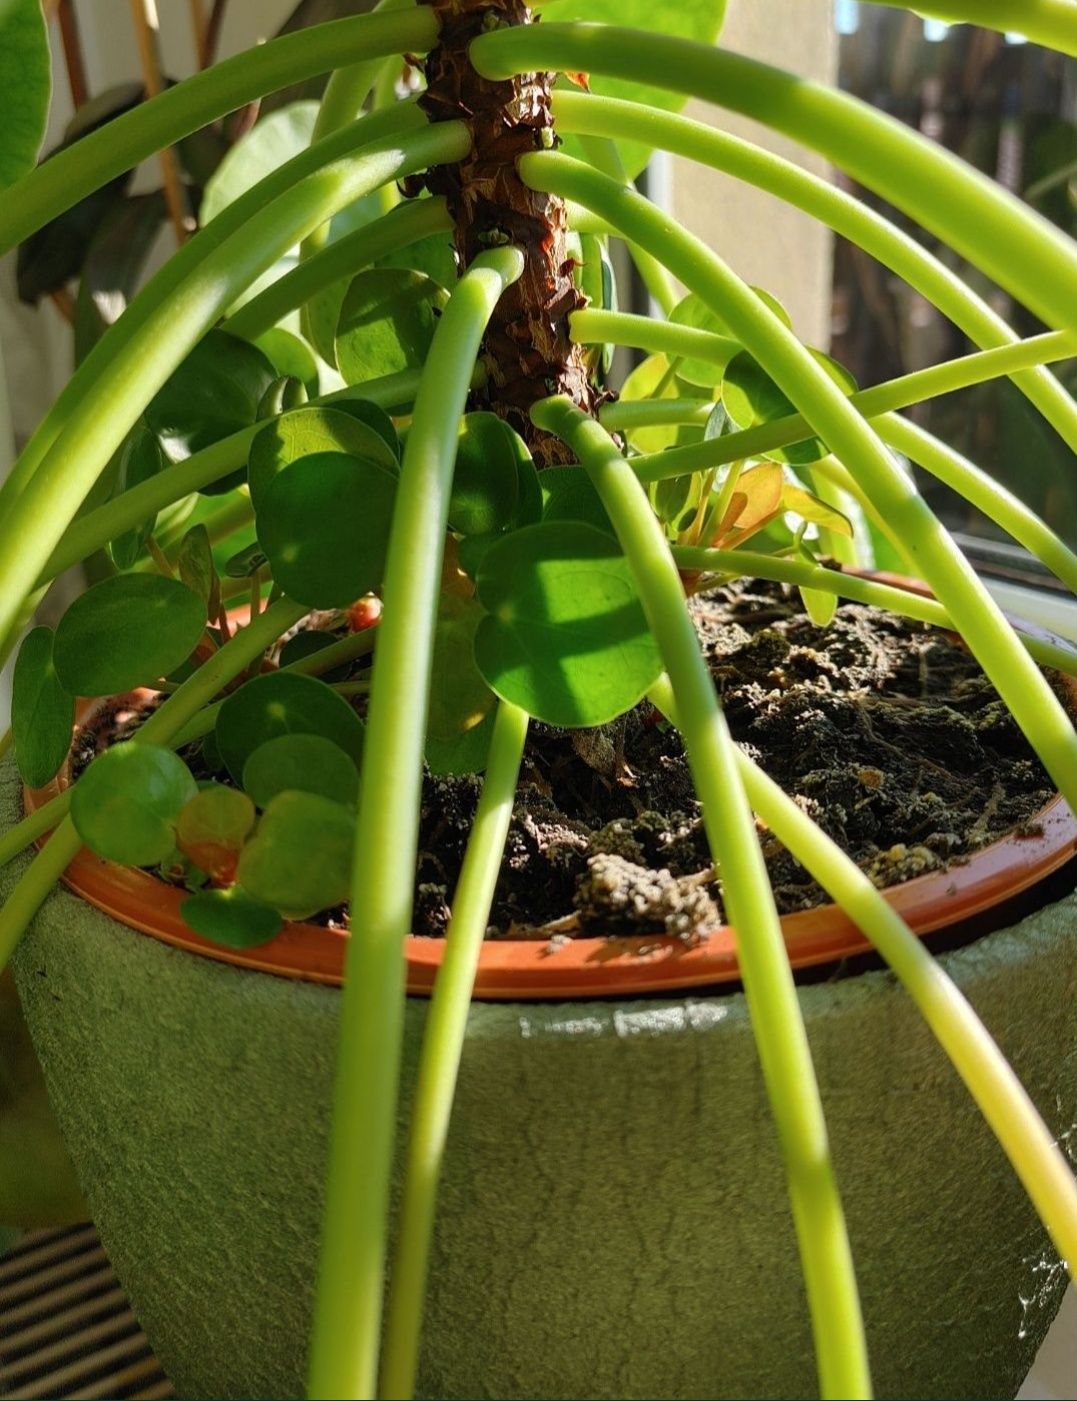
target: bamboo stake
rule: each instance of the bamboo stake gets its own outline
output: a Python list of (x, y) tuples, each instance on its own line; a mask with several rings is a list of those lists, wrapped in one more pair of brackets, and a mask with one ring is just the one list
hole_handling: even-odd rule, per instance
[[(164, 90), (159, 50), (159, 24), (155, 0), (130, 0), (135, 27), (144, 84), (147, 98), (155, 97)], [(159, 154), (164, 184), (166, 203), (177, 241), (181, 246), (194, 227), (181, 178), (174, 148), (166, 146)]]

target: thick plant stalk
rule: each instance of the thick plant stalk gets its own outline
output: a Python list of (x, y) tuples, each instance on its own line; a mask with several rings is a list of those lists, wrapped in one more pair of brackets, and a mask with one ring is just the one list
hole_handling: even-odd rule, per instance
[[(687, 118), (627, 101), (559, 91), (554, 98), (555, 117), (561, 130), (630, 137), (722, 171), (767, 192), (821, 221), (899, 275), (982, 348), (1020, 344), (1020, 337), (992, 307), (944, 263), (903, 230), (858, 199), (786, 159), (766, 151), (752, 143)], [(1070, 447), (1077, 451), (1077, 405), (1060, 382), (1045, 369), (1012, 370), (1013, 382), (1053, 425)]]
[(222, 329), (248, 339), (254, 339), (332, 283), (351, 276), (385, 254), (411, 245), (428, 236), (450, 230), (451, 226), (443, 199), (431, 198), (405, 204), (330, 244), (300, 263), (226, 319)]
[(425, 730), (435, 619), (458, 430), (483, 332), (502, 292), (523, 270), (523, 255), (510, 247), (481, 255), (458, 283), (438, 325), (423, 372), (401, 470), (385, 574), (384, 604), (371, 688), (351, 906), (351, 928), (342, 1003), (326, 1201), (308, 1390), (314, 1398), (371, 1397), (376, 1385), (388, 1208), (403, 1018), (404, 972), (403, 942), (411, 922)]
[(570, 158), (551, 152), (525, 157), (520, 165), (527, 180), (555, 186), (565, 195), (586, 204), (666, 262), (677, 276), (718, 314), (847, 467), (873, 503), (905, 541), (918, 570), (947, 611), (1071, 806), (1077, 807), (1077, 734), (1063, 707), (1022, 646), (997, 604), (892, 456), (834, 382), (777, 316), (703, 242), (675, 227), (647, 201)]
[(904, 0), (868, 0), (867, 2), (902, 9), (914, 8), (918, 14), (955, 23), (968, 23), (1006, 32), (1020, 33), (1033, 42), (1050, 47), (1077, 58), (1077, 9), (1072, 0), (916, 0), (913, 7)]
[[(304, 616), (308, 609), (282, 598), (239, 632), (178, 688), (134, 735), (131, 742), (166, 745), (183, 730), (221, 688), (240, 673)], [(0, 972), (5, 967), (29, 923), (82, 844), (69, 816), (64, 817), (43, 849), (36, 856), (0, 910)]]
[(738, 957), (767, 1089), (783, 1155), (804, 1273), (823, 1397), (847, 1398), (871, 1394), (861, 1314), (843, 1215), (830, 1160), (825, 1122), (792, 974), (762, 854), (737, 768), (736, 751), (689, 613), (669, 545), (641, 486), (607, 432), (562, 398), (549, 400), (533, 410), (545, 427), (566, 439), (588, 472), (612, 520), (672, 682), (694, 784), (702, 804), (705, 828), (721, 876), (724, 902), (736, 936)]
[(711, 101), (755, 119), (816, 150), (929, 229), (1054, 328), (1077, 330), (1077, 252), (1062, 232), (987, 177), (906, 126), (849, 95), (730, 52), (671, 37), (610, 26), (546, 23), (526, 28), (510, 28), (483, 35), (472, 44), (471, 57), (479, 71), (491, 78), (506, 79), (516, 72), (547, 68), (626, 78)]
[[(878, 607), (943, 629), (954, 630), (953, 620), (937, 601), (876, 580), (795, 559), (741, 550), (728, 550), (672, 545), (672, 554), (680, 569), (725, 575), (729, 577), (754, 576), (805, 588), (823, 590), (862, 604)], [(1040, 665), (1055, 668), (1071, 675), (1077, 675), (1077, 648), (1051, 642), (1019, 632), (1018, 636), (1031, 657)]]
[(87, 195), (166, 146), (170, 146), (201, 127), (275, 90), (357, 61), (427, 50), (437, 39), (437, 24), (432, 12), (418, 7), (398, 13), (365, 15), (311, 27), (264, 43), (195, 75), (109, 123), (35, 168), (6, 191), (0, 214), (0, 252), (5, 252)]
[(229, 205), (172, 256), (128, 306), (117, 322), (108, 328), (74, 372), (24, 448), (8, 480), (0, 488), (0, 519), (26, 484), (80, 402), (134, 338), (164, 300), (181, 294), (190, 280), (224, 242), (264, 212), (273, 201), (318, 170), (389, 137), (399, 137), (424, 125), (424, 119), (414, 104), (402, 104), (398, 109), (352, 125), (297, 155), (257, 183)]
[(437, 1192), (474, 982), (512, 815), (517, 781), (528, 725), (526, 713), (503, 701), (494, 722), (483, 786), (454, 897), (444, 951), (430, 1003), (416, 1077), (399, 1221), (393, 1261), (379, 1396), (404, 1400), (413, 1396)]
[(72, 411), (66, 426), (7, 515), (0, 541), (0, 636), (6, 637), (17, 620), (22, 603), (85, 496), (148, 401), (236, 295), (307, 232), (340, 208), (388, 180), (422, 167), (442, 154), (468, 148), (470, 136), (460, 124), (449, 124), (369, 147), (360, 157), (324, 168), (275, 201), (252, 229), (245, 227), (218, 247), (182, 287), (163, 300)]

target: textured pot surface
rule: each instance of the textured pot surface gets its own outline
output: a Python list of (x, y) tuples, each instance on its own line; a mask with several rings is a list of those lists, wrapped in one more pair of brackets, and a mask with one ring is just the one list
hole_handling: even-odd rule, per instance
[[(445, 1168), (420, 1381), (425, 1396), (807, 1397), (816, 1387), (802, 1287), (782, 1177), (743, 996), (729, 993), (671, 999), (473, 1006)], [(54, 1103), (104, 1243), (180, 1396), (290, 1397), (301, 1394), (315, 1260), (339, 994), (335, 990), (215, 964), (134, 933), (60, 889), (49, 899), (18, 955), (16, 975)], [(1065, 1279), (1010, 1169), (947, 1062), (892, 977), (877, 972), (801, 989), (858, 1267), (879, 1396), (990, 1397), (1014, 1394), (1060, 1301)], [(1077, 1119), (1077, 898), (945, 958), (1061, 1137)], [(427, 1006), (417, 999), (407, 1007), (405, 1073), (412, 1077)], [(12, 769), (4, 766), (0, 827), (13, 821), (19, 796)], [(22, 862), (2, 875), (8, 888)]]

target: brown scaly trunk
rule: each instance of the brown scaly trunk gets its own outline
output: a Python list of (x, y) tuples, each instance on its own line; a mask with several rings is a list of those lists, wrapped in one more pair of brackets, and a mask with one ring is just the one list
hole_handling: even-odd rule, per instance
[(474, 140), (472, 153), (459, 164), (434, 168), (423, 177), (426, 189), (446, 197), (455, 228), (455, 242), (460, 265), (466, 268), (479, 253), (497, 245), (516, 244), (525, 252), (526, 264), (522, 277), (501, 298), (484, 341), (485, 388), (476, 395), (476, 407), (490, 408), (511, 423), (530, 446), (539, 466), (571, 460), (562, 443), (535, 429), (528, 418), (531, 405), (553, 393), (565, 393), (586, 412), (593, 412), (600, 395), (589, 381), (587, 354), (568, 339), (568, 316), (586, 302), (574, 283), (566, 242), (566, 211), (562, 199), (529, 190), (517, 176), (516, 159), (529, 151), (548, 149), (556, 144), (550, 107), (551, 73), (529, 74), (504, 82), (486, 81), (471, 65), (466, 52), (471, 39), (492, 28), (533, 22), (524, 0), (424, 0), (436, 10), (441, 25), (439, 45), (425, 59), (427, 90), (419, 101), (432, 120), (462, 119), (470, 124)]

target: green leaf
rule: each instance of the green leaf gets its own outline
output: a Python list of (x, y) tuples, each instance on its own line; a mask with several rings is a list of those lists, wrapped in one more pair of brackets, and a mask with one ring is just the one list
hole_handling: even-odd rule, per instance
[(431, 773), (437, 776), (455, 776), (480, 773), (485, 769), (496, 712), (492, 709), (479, 724), (466, 731), (447, 740), (442, 740), (428, 734), (425, 742), (424, 755), (426, 763)]
[(449, 742), (480, 724), (493, 707), (495, 699), (477, 666), (474, 654), (474, 638), (484, 616), (484, 609), (475, 599), (453, 594), (443, 594), (439, 603), (439, 613), (435, 629), (431, 689), (427, 729), (428, 735), (438, 741)]
[(322, 796), (301, 792), (284, 792), (273, 799), (263, 816), (254, 839), (243, 849), (237, 873), (239, 882), (249, 894), (277, 909), (288, 918), (301, 919), (343, 902), (348, 897), (353, 853), (355, 817), (351, 810)]
[[(158, 439), (143, 419), (138, 419), (118, 450), (114, 491), (117, 495), (157, 475), (166, 466), (164, 454)], [(114, 563), (122, 570), (131, 569), (141, 556), (156, 524), (156, 514), (135, 529), (126, 532), (112, 541), (109, 547)]]
[(272, 327), (256, 338), (254, 343), (271, 362), (279, 374), (300, 381), (309, 397), (316, 397), (320, 390), (320, 377), (316, 357), (304, 340), (282, 327)]
[[(332, 407), (336, 410), (347, 414), (370, 427), (382, 440), (389, 449), (396, 463), (400, 463), (402, 452), (401, 443), (392, 419), (383, 407), (363, 398), (356, 390), (337, 394), (333, 399)], [(368, 450), (360, 454), (385, 465), (391, 465), (377, 453)]]
[(448, 519), (451, 529), (462, 535), (476, 535), (502, 531), (518, 521), (521, 503), (521, 471), (534, 470), (526, 445), (506, 422), (490, 412), (467, 413), (461, 422)]
[(247, 682), (224, 700), (217, 718), (215, 731), (218, 748), (224, 764), (237, 782), (241, 782), (246, 761), (254, 751), (268, 741), (285, 734), (317, 734), (333, 742), (358, 765), (362, 750), (364, 725), (348, 702), (318, 679), (293, 673), (277, 672), (258, 676)]
[[(686, 295), (670, 313), (669, 320), (676, 324), (714, 334), (728, 337), (730, 333), (728, 325), (695, 293)], [(677, 374), (680, 379), (696, 386), (711, 389), (722, 381), (724, 365), (715, 361), (687, 358), (680, 361), (677, 368)]]
[(264, 809), (280, 792), (295, 791), (314, 793), (345, 805), (354, 805), (357, 800), (359, 777), (355, 761), (335, 743), (317, 734), (287, 734), (268, 741), (257, 748), (248, 758), (243, 768), (243, 787), (257, 805)]
[(380, 268), (400, 268), (414, 270), (431, 278), (442, 287), (449, 288), (454, 285), (458, 277), (456, 255), (451, 234), (447, 232), (431, 235), (376, 259), (374, 266)]
[(220, 607), (220, 586), (207, 527), (200, 523), (193, 526), (184, 536), (177, 555), (176, 565), (181, 581), (202, 599), (208, 617), (216, 617)]
[(51, 84), (48, 36), (39, 0), (5, 0), (0, 6), (0, 90), (4, 95), (3, 120), (0, 124), (0, 190), (12, 184), (32, 167), (44, 135), (48, 114)]
[(232, 879), (240, 851), (256, 820), (254, 804), (246, 794), (217, 783), (210, 783), (200, 789), (185, 805), (178, 817), (175, 841), (177, 847), (195, 866), (215, 879)]
[(543, 497), (542, 522), (568, 521), (584, 522), (615, 536), (614, 529), (604, 505), (586, 470), (578, 465), (561, 466), (543, 469), (540, 480)]
[(601, 726), (636, 704), (662, 671), (660, 655), (647, 625), (630, 569), (615, 540), (589, 525), (563, 522), (526, 527), (509, 535), (488, 550), (479, 569), (476, 591), (488, 614), (479, 626), (475, 643), (476, 661), (492, 690), (537, 718), (560, 727)]
[(309, 146), (319, 105), (314, 102), (296, 102), (262, 117), (225, 155), (206, 185), (199, 213), (200, 223), (204, 226), (249, 189)]
[[(317, 653), (334, 644), (340, 639), (331, 632), (308, 628), (304, 630), (296, 633), (285, 642), (281, 648), (279, 658), (279, 664), (282, 669)], [(343, 680), (349, 673), (352, 664), (344, 662), (321, 674), (321, 679), (328, 683)]]
[(235, 949), (246, 949), (264, 944), (280, 932), (284, 922), (276, 910), (250, 897), (238, 887), (206, 890), (189, 897), (180, 904), (180, 915), (194, 932), (216, 943)]
[(197, 792), (197, 784), (181, 759), (167, 748), (137, 743), (121, 743), (96, 757), (72, 790), (71, 817), (81, 839), (101, 857), (133, 866), (152, 866), (168, 858), (175, 848), (175, 827), (184, 806)]
[[(633, 369), (626, 379), (620, 395), (622, 401), (630, 401), (674, 399), (681, 397), (672, 363), (664, 354), (650, 355)], [(639, 453), (659, 452), (671, 447), (677, 441), (678, 431), (677, 426), (660, 426), (636, 428), (626, 432), (625, 437), (632, 448)]]
[[(158, 436), (169, 459), (176, 463), (241, 429), (255, 423), (262, 398), (277, 376), (274, 366), (260, 350), (248, 342), (220, 330), (211, 330), (203, 337), (151, 401), (144, 414), (149, 425)], [(204, 489), (206, 494), (219, 495), (244, 481), (243, 472), (233, 473)]]
[[(747, 351), (740, 351), (726, 368), (722, 386), (722, 401), (730, 418), (737, 428), (744, 429), (794, 414), (798, 411), (785, 394)], [(818, 437), (809, 439), (763, 454), (772, 460), (793, 465), (807, 465), (820, 459), (829, 452), (826, 446)], [(840, 388), (851, 395), (856, 389), (856, 381), (838, 362), (820, 352), (812, 350), (811, 354)]]
[(156, 574), (119, 575), (94, 585), (72, 603), (57, 625), (54, 652), (57, 674), (69, 693), (90, 697), (113, 694), (158, 681), (185, 661), (197, 645), (206, 624), (206, 611), (201, 599), (183, 583)]
[[(716, 42), (724, 17), (726, 0), (550, 0), (542, 6), (543, 23), (558, 23), (576, 20), (633, 27), (710, 44)], [(618, 97), (641, 103), (651, 108), (678, 111), (684, 106), (686, 98), (663, 89), (597, 75), (589, 80), (590, 87), (597, 95)], [(618, 142), (618, 148), (628, 176), (633, 179), (644, 167), (652, 154), (649, 148), (633, 142)]]
[(286, 412), (292, 411), (304, 406), (308, 401), (309, 395), (306, 387), (298, 377), (282, 375), (269, 386), (259, 403), (257, 416), (259, 420), (274, 419)]
[(436, 323), (436, 311), (443, 307), (448, 297), (443, 288), (421, 273), (400, 269), (368, 269), (352, 279), (341, 307), (335, 338), (336, 365), (347, 382), (354, 385), (424, 364)]
[(259, 540), (272, 566), (274, 580), (285, 593), (298, 602), (316, 608), (343, 607), (381, 585), (396, 492), (396, 477), (370, 461), (336, 452), (321, 452), (298, 460), (277, 474), (260, 496), (256, 515)]
[(852, 523), (844, 513), (807, 490), (787, 481), (783, 487), (781, 503), (782, 510), (796, 514), (801, 519), (849, 538), (854, 534)]
[[(800, 586), (799, 592), (806, 611), (811, 620), (816, 626), (824, 628), (828, 626), (836, 613), (839, 601), (837, 593)], [(797, 555), (804, 563), (816, 565), (817, 561), (808, 548), (798, 539), (795, 546)]]
[(71, 744), (74, 715), (74, 697), (61, 684), (56, 673), (53, 657), (54, 634), (49, 627), (35, 627), (27, 634), (18, 653), (12, 679), (11, 719), (16, 762), (23, 781), (31, 788), (41, 787), (52, 779), (62, 766)]
[(392, 472), (398, 469), (397, 459), (378, 431), (352, 414), (337, 408), (308, 405), (284, 414), (261, 429), (253, 439), (248, 456), (248, 477), (252, 500), (258, 509), (270, 484), (284, 468), (297, 461), (318, 454), (346, 454), (352, 457), (364, 458)]
[(268, 562), (266, 554), (259, 543), (255, 541), (236, 552), (225, 562), (224, 569), (226, 577), (235, 579), (249, 578), (258, 573)]

